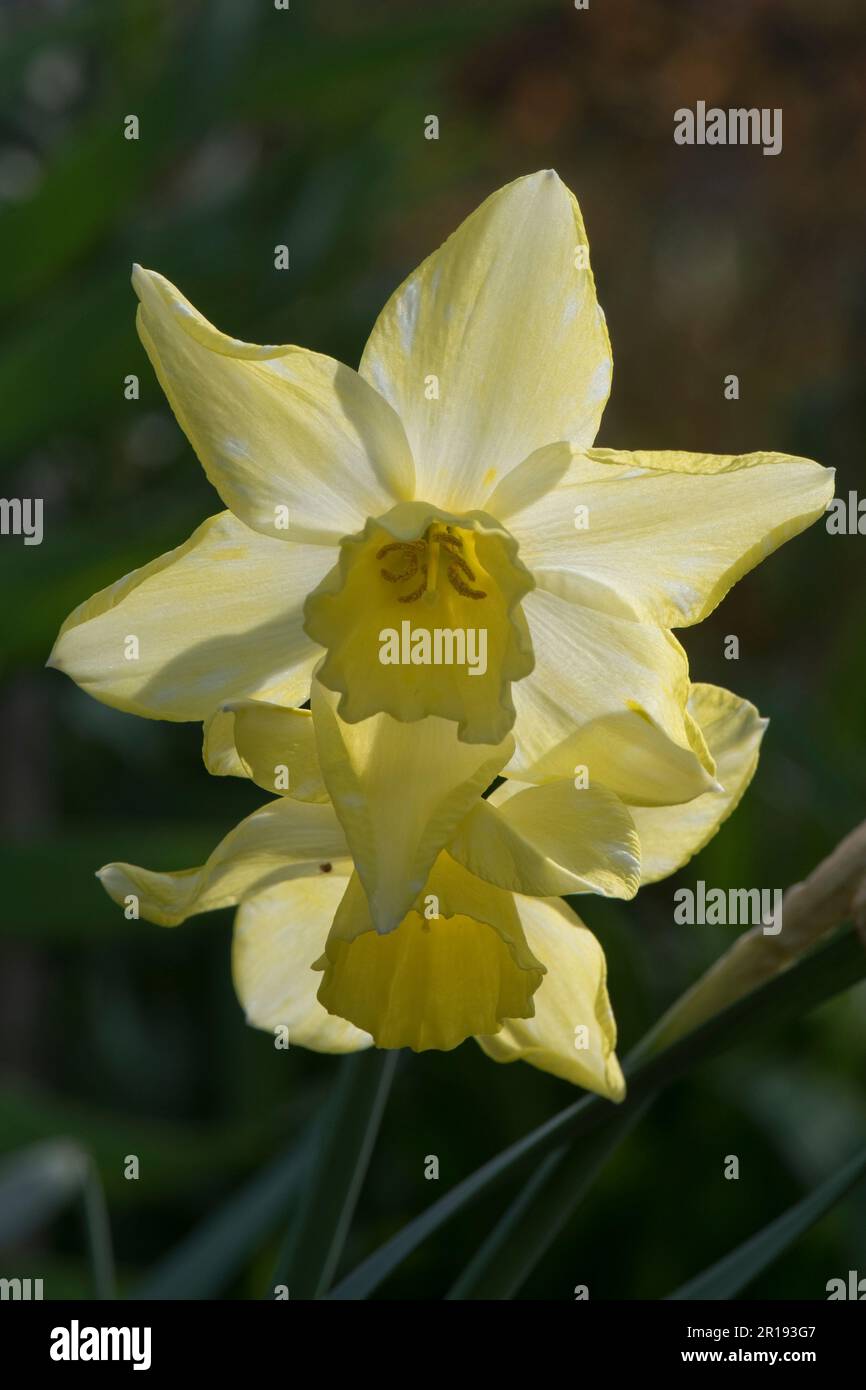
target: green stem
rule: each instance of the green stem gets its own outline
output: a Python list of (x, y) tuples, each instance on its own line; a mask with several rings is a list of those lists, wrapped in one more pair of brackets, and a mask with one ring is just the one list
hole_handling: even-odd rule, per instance
[(387, 1278), (430, 1234), (485, 1192), (532, 1160), (537, 1162), (563, 1144), (590, 1134), (602, 1125), (615, 1124), (644, 1105), (654, 1093), (682, 1077), (701, 1062), (747, 1042), (789, 1018), (796, 1017), (862, 980), (866, 971), (866, 958), (859, 937), (850, 929), (821, 945), (818, 949), (660, 1052), (646, 1052), (641, 1044), (630, 1057), (625, 1069), (629, 1084), (628, 1098), (616, 1107), (594, 1095), (576, 1101), (458, 1183), (365, 1260), (330, 1292), (330, 1299), (362, 1299)]
[(369, 1163), (389, 1094), (399, 1053), (372, 1050), (348, 1056), (343, 1062), (336, 1088), (322, 1118), (317, 1141), (313, 1146), (301, 1200), (276, 1267), (272, 1283), (287, 1285), (290, 1298), (315, 1299), (327, 1293), (335, 1274)]

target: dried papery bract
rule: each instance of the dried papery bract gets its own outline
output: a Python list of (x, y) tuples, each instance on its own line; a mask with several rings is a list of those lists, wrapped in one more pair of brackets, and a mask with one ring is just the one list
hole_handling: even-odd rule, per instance
[(862, 823), (803, 881), (792, 886), (783, 897), (783, 931), (769, 936), (760, 924), (738, 938), (732, 947), (675, 1003), (653, 1031), (650, 1042), (655, 1049), (665, 1046), (732, 1004), (793, 963), (836, 927), (853, 920), (866, 945), (866, 821)]

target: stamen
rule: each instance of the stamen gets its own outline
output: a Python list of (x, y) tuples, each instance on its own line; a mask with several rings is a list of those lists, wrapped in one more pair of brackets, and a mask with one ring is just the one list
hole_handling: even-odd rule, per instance
[(448, 568), (448, 577), (452, 585), (458, 593), (465, 597), (475, 600), (481, 599), (487, 596), (486, 591), (471, 588), (465, 582), (456, 570), (454, 566)]
[(405, 563), (405, 568), (396, 571), (383, 567), (379, 571), (387, 582), (396, 584), (412, 578), (421, 570), (422, 582), (408, 594), (398, 596), (398, 602), (409, 604), (423, 597), (429, 602), (435, 602), (439, 571), (439, 545), (445, 546), (451, 562), (446, 572), (448, 580), (457, 592), (470, 599), (477, 600), (487, 597), (486, 591), (471, 587), (465, 580), (476, 581), (476, 575), (462, 554), (463, 542), (449, 527), (438, 531), (432, 523), (424, 536), (410, 542), (393, 541), (381, 547), (376, 553), (377, 560), (397, 551)]
[(412, 577), (418, 572), (419, 562), (417, 554), (413, 553), (409, 557), (409, 567), (400, 573), (395, 573), (383, 567), (380, 572), (384, 578), (390, 582), (398, 582)]
[(423, 551), (425, 542), (421, 541), (409, 542), (398, 542), (394, 541), (384, 546), (376, 553), (376, 558), (380, 559), (385, 555), (396, 550), (401, 552), (403, 557), (409, 561), (407, 570), (396, 573), (383, 567), (380, 571), (381, 575), (389, 582), (399, 582), (412, 577), (417, 573), (420, 555)]
[(453, 563), (448, 570), (448, 577), (453, 586), (461, 595), (474, 599), (480, 599), (486, 597), (486, 591), (470, 588), (456, 571), (461, 569), (471, 581), (475, 581), (476, 577), (474, 572), (463, 557), (458, 555), (454, 557)]
[(461, 539), (453, 535), (449, 530), (440, 534), (437, 538), (441, 543), (450, 546), (455, 546), (460, 549), (464, 546)]

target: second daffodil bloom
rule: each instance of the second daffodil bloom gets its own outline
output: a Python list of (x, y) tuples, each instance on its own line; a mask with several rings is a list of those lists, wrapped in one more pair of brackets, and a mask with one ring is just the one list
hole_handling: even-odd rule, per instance
[[(612, 378), (610, 348), (577, 202), (553, 171), (519, 179), (493, 195), (391, 296), (373, 328), (358, 370), (296, 346), (252, 346), (217, 331), (162, 275), (135, 268), (139, 333), (173, 410), (226, 507), (180, 546), (85, 602), (66, 620), (50, 659), (99, 700), (146, 717), (206, 721), (211, 770), (238, 771), (238, 751), (224, 738), (227, 707), (250, 702), (277, 711), (312, 700), (316, 773), (306, 753), (294, 775), (322, 781), (329, 802), (312, 801), (340, 842), (304, 840), (304, 860), (282, 848), (290, 863), (339, 862), (306, 911), (320, 924), (336, 904), (338, 877), (355, 865), (328, 949), (322, 989), (329, 1009), (373, 1037), (450, 1047), (460, 1031), (490, 1035), (492, 1018), (531, 1020), (542, 964), (518, 908), (501, 906), (493, 955), (474, 951), (492, 936), (442, 924), (487, 921), (476, 901), (404, 927), (425, 892), (451, 900), (445, 854), (487, 889), (528, 898), (584, 891), (631, 896), (647, 863), (666, 863), (664, 810), (696, 829), (717, 821), (732, 794), (691, 687), (685, 653), (671, 631), (704, 618), (741, 574), (822, 514), (832, 494), (832, 474), (810, 460), (771, 453), (725, 456), (672, 452), (626, 452), (592, 447)], [(390, 1030), (360, 1010), (345, 981), (355, 968), (384, 1009), (391, 999), (370, 981), (374, 949), (405, 983), (423, 1026), (453, 988), (459, 1022)], [(218, 867), (216, 899), (261, 914), (261, 902)], [(421, 943), (407, 966), (389, 934)], [(500, 773), (510, 779), (485, 803), (480, 795)], [(464, 981), (488, 1001), (473, 1015)], [(262, 784), (282, 791), (272, 764)], [(589, 778), (575, 790), (576, 768)]]
[[(289, 791), (243, 820), (200, 868), (169, 874), (116, 863), (99, 871), (104, 887), (121, 906), (134, 897), (145, 918), (172, 927), (192, 914), (238, 904), (233, 947), (234, 982), (250, 1023), (263, 1029), (286, 1029), (292, 1043), (325, 1052), (349, 1052), (370, 1046), (451, 1049), (473, 1034), (490, 1057), (505, 1062), (521, 1059), (616, 1101), (624, 1096), (602, 949), (593, 935), (557, 895), (592, 891), (631, 896), (640, 884), (666, 876), (702, 847), (736, 805), (753, 775), (764, 724), (751, 705), (716, 687), (695, 685), (688, 703), (726, 785), (676, 807), (628, 806), (612, 792), (588, 803), (572, 778), (552, 775), (540, 783), (505, 782), (488, 800), (478, 800), (435, 860), (395, 931), (377, 934), (343, 826), (329, 798), (327, 765), (337, 754), (351, 781), (357, 764), (333, 706), (315, 730), (310, 712), (257, 702), (238, 702), (219, 712), (208, 727), (204, 752), (211, 771), (247, 776), (271, 790), (275, 768), (286, 767)], [(375, 740), (391, 717), (373, 716), (368, 737)], [(316, 688), (313, 708), (328, 695)]]

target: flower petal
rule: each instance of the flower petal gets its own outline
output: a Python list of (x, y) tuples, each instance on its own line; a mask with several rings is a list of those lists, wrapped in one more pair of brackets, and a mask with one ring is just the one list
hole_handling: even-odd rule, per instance
[(312, 716), (309, 710), (286, 707), (258, 701), (245, 701), (224, 706), (206, 723), (203, 750), (205, 764), (212, 775), (232, 775), (250, 778), (269, 793), (284, 792), (301, 801), (325, 802), (329, 799), (320, 771)]
[(133, 284), (141, 302), (137, 321), (141, 339), (172, 409), (215, 488), (232, 511), (253, 528), (278, 539), (335, 540), (397, 502), (413, 496), (413, 466), (403, 427), (391, 408), (356, 372), (333, 359), (292, 346), (258, 346), (242, 343), (219, 332), (162, 276), (135, 266)]
[(532, 507), (558, 486), (571, 469), (574, 451), (572, 446), (564, 442), (556, 442), (536, 450), (508, 473), (493, 489), (483, 504), (484, 510), (501, 522)]
[(592, 892), (622, 898), (632, 898), (640, 885), (640, 844), (630, 812), (618, 797), (601, 787), (576, 788), (572, 780), (563, 780), (540, 786), (526, 786), (512, 780), (497, 788), (488, 800), (477, 803), (460, 825), (447, 851), (476, 876), (509, 891), (543, 897)]
[(562, 482), (509, 518), (509, 527), (520, 543), (521, 559), (530, 567), (540, 587), (610, 610), (612, 595), (630, 615), (668, 628), (698, 623), (713, 610), (736, 581), (786, 541), (820, 518), (833, 494), (833, 471), (804, 458), (772, 453), (725, 456), (684, 453), (595, 449), (576, 454)]
[(564, 902), (524, 898), (516, 903), (529, 947), (547, 967), (547, 973), (535, 996), (535, 1017), (509, 1020), (497, 1034), (477, 1038), (484, 1051), (496, 1061), (509, 1062), (521, 1059), (552, 1074), (617, 1102), (625, 1096), (625, 1083), (616, 1055), (616, 1026), (607, 992), (605, 956), (598, 941)]
[(640, 839), (642, 862), (641, 883), (654, 882), (675, 872), (708, 842), (739, 803), (755, 772), (761, 742), (767, 723), (750, 703), (719, 687), (697, 684), (693, 686), (688, 707), (701, 726), (717, 768), (717, 777), (725, 790), (705, 794), (680, 806), (632, 807), (631, 812)]
[(508, 759), (514, 746), (509, 736), (498, 745), (468, 744), (459, 741), (455, 724), (433, 716), (409, 725), (379, 714), (356, 724), (346, 724), (337, 714), (338, 697), (315, 681), (312, 704), (322, 776), (344, 828), (357, 871), (369, 899), (372, 919), (378, 931), (388, 932), (396, 928), (423, 887), (431, 867), (458, 824)]
[(681, 802), (715, 787), (712, 762), (700, 731), (686, 711), (689, 688), (686, 654), (670, 632), (576, 604), (545, 590), (534, 590), (522, 601), (535, 653), (535, 671), (511, 689), (518, 717), (515, 724), (516, 753), (506, 772), (523, 781), (544, 781), (573, 776), (576, 766), (586, 766), (590, 785), (602, 785), (628, 802)]
[[(544, 972), (526, 945), (512, 896), (480, 882), (443, 853), (425, 885), (426, 903), (417, 903), (394, 931), (382, 936), (374, 928), (363, 886), (354, 874), (336, 914), (324, 955), (316, 966), (324, 971), (318, 998), (327, 1009), (372, 1034), (378, 1047), (449, 1050), (476, 1032), (495, 1032), (504, 1019), (532, 1015), (532, 998)], [(438, 915), (428, 916), (424, 908), (432, 902)]]
[(221, 702), (254, 694), (292, 704), (307, 698), (311, 671), (320, 653), (302, 629), (302, 601), (333, 563), (334, 553), (325, 547), (283, 543), (260, 536), (226, 511), (205, 521), (186, 542), (93, 596), (73, 611), (62, 626), (48, 664), (65, 672), (89, 694), (109, 705), (144, 717), (178, 720), (204, 720)]
[(125, 863), (112, 863), (99, 870), (97, 875), (111, 898), (122, 907), (130, 895), (138, 899), (138, 915), (161, 926), (175, 926), (194, 914), (234, 905), (245, 896), (289, 879), (317, 873), (330, 874), (335, 864), (347, 860), (347, 843), (331, 806), (302, 803), (288, 797), (269, 803), (245, 819), (226, 836), (200, 868), (174, 872), (153, 871)]
[(322, 953), (335, 912), (348, 884), (348, 872), (335, 871), (326, 875), (319, 872), (286, 881), (244, 900), (236, 913), (232, 950), (232, 970), (236, 991), (251, 1026), (271, 1031), (283, 1025), (288, 1031), (289, 1047), (300, 1046), (324, 1053), (350, 1053), (370, 1046), (373, 1039), (350, 1023), (327, 1012), (315, 996), (322, 977), (311, 966)]
[(484, 495), (534, 450), (559, 439), (587, 447), (594, 439), (610, 387), (612, 355), (588, 260), (586, 235), (576, 199), (551, 169), (519, 179), (493, 194), (394, 293), (377, 321), (362, 357), (360, 371), (394, 407), (404, 423), (416, 465), (416, 495), (444, 507), (477, 506)]

